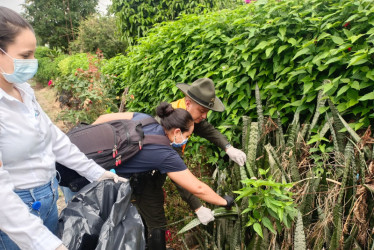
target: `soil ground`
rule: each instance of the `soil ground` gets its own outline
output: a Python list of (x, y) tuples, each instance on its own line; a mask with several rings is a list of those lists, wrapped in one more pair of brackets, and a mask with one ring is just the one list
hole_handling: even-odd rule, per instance
[[(56, 92), (54, 88), (47, 86), (48, 87), (43, 87), (42, 85), (38, 83), (33, 83), (32, 86), (34, 90), (36, 98), (38, 102), (44, 111), (50, 118), (62, 131), (66, 132), (66, 128), (63, 123), (62, 121), (57, 121), (57, 117), (59, 113), (61, 110), (59, 103), (56, 99)], [(60, 214), (61, 210), (65, 208), (66, 206), (63, 194), (61, 190), (59, 188), (59, 198), (57, 202), (57, 206)]]

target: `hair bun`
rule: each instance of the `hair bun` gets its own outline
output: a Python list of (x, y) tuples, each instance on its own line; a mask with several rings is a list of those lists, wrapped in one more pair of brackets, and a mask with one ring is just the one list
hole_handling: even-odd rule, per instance
[(170, 104), (166, 102), (161, 102), (161, 104), (157, 107), (156, 112), (157, 116), (161, 117), (159, 118), (164, 118), (168, 116), (174, 112), (174, 109), (171, 104)]

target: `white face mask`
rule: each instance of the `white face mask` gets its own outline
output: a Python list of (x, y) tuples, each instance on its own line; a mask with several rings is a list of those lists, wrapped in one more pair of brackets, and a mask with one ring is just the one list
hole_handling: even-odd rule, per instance
[(36, 74), (38, 67), (38, 60), (36, 59), (17, 59), (13, 58), (9, 55), (2, 49), (0, 47), (0, 50), (8, 56), (13, 59), (14, 68), (14, 72), (11, 74), (6, 73), (1, 69), (3, 72), (2, 74), (6, 81), (10, 83), (19, 84), (23, 83), (29, 80)]
[[(171, 144), (172, 147), (180, 148), (188, 142), (188, 138), (185, 138), (181, 143), (177, 143), (175, 142), (176, 138), (174, 138), (174, 140)], [(183, 139), (183, 135), (181, 131), (181, 136)]]

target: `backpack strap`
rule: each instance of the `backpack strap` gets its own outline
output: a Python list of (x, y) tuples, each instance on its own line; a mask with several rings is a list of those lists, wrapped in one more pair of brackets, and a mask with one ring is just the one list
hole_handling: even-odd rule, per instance
[[(154, 144), (170, 146), (170, 141), (166, 136), (162, 135), (146, 135), (144, 136), (143, 145), (148, 144)], [(154, 124), (157, 123), (158, 125), (158, 121), (154, 118), (152, 117), (148, 117), (141, 120), (140, 121), (141, 125), (142, 123), (142, 127), (146, 126), (150, 124)]]
[(148, 118), (145, 118), (141, 120), (140, 121), (141, 125), (142, 123), (142, 127), (146, 126), (150, 124), (158, 123), (158, 122), (155, 118), (151, 117), (146, 117)]
[(143, 145), (148, 144), (156, 144), (170, 146), (170, 141), (166, 136), (160, 135), (145, 135), (143, 142)]

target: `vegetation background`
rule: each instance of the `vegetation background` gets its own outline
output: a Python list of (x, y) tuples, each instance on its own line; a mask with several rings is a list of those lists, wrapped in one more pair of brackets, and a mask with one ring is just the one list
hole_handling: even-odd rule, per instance
[[(174, 85), (179, 82), (190, 83), (201, 77), (211, 77), (215, 82), (218, 96), (224, 103), (226, 111), (222, 113), (210, 113), (208, 120), (227, 136), (232, 144), (246, 151), (248, 160), (245, 167), (236, 166), (229, 161), (225, 153), (201, 138), (193, 137), (186, 151), (186, 161), (195, 174), (222, 194), (237, 194), (237, 207), (229, 214), (216, 209), (216, 221), (206, 226), (198, 226), (194, 216), (180, 199), (171, 183), (166, 184), (167, 201), (166, 205), (172, 236), (170, 243), (178, 247), (191, 248), (196, 245), (202, 249), (255, 249), (259, 248), (290, 249), (373, 249), (372, 229), (374, 224), (372, 213), (374, 182), (372, 127), (374, 91), (373, 82), (374, 4), (368, 0), (318, 0), (196, 1), (159, 1), (113, 0), (110, 17), (71, 15), (78, 19), (67, 26), (70, 15), (65, 16), (65, 35), (63, 41), (41, 40), (41, 44), (48, 43), (49, 47), (38, 47), (37, 56), (41, 65), (35, 80), (54, 88), (63, 109), (59, 116), (68, 128), (79, 122), (91, 122), (104, 112), (118, 112), (121, 101), (127, 110), (152, 113), (160, 101), (173, 101), (183, 96)], [(27, 14), (31, 21), (38, 17), (30, 11), (39, 9), (34, 1), (30, 1)], [(37, 36), (45, 37), (44, 33), (35, 28)], [(68, 13), (65, 5), (60, 5), (63, 13)], [(176, 234), (179, 229), (187, 233)]]

